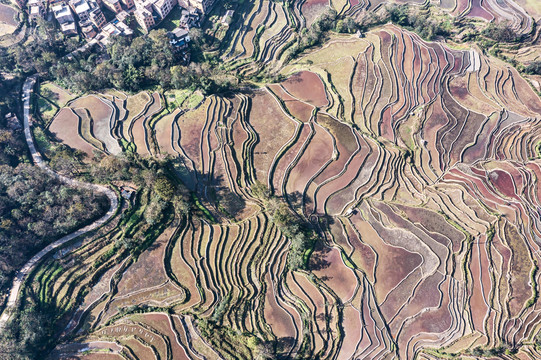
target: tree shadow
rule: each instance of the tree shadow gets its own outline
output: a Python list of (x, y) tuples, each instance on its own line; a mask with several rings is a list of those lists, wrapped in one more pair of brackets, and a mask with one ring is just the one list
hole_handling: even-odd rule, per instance
[(293, 83), (299, 83), (303, 82), (300, 71), (290, 76), (287, 80), (288, 82)]
[(59, 94), (56, 93), (47, 88), (43, 88), (43, 86), (40, 90), (40, 94), (45, 98), (57, 103), (60, 98)]
[(280, 337), (282, 338), (278, 338), (275, 342), (276, 348), (276, 359), (289, 359), (291, 358), (288, 354), (292, 347), (294, 347), (296, 343), (296, 339), (293, 337)]
[(236, 218), (241, 215), (246, 207), (246, 201), (240, 196), (232, 191), (228, 182), (223, 175), (207, 174), (198, 173), (196, 175), (200, 182), (201, 186), (198, 186), (198, 195), (202, 196), (215, 205), (217, 210), (223, 214), (231, 218)]
[[(330, 262), (327, 261), (326, 258), (328, 254), (332, 249), (324, 245), (320, 242), (318, 242), (315, 249), (310, 258), (309, 266), (310, 270), (316, 271), (320, 270), (324, 270), (330, 266)], [(322, 276), (320, 280), (329, 280), (330, 278), (326, 276)]]

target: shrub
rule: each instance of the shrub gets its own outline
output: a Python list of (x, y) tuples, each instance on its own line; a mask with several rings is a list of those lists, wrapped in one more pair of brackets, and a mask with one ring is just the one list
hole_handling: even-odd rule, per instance
[(527, 74), (537, 75), (541, 75), (541, 60), (536, 60), (538, 61), (534, 61), (527, 65), (524, 70)]
[(395, 24), (402, 26), (417, 33), (426, 40), (432, 40), (437, 36), (449, 36), (450, 23), (448, 21), (442, 22), (437, 22), (433, 20), (428, 16), (412, 12), (408, 6), (409, 5), (391, 5), (386, 8), (388, 12), (389, 20)]
[(493, 23), (489, 24), (489, 26), (481, 33), (485, 36), (493, 40), (500, 42), (504, 42), (508, 43), (515, 42), (521, 38), (514, 32), (509, 22), (504, 22), (499, 24)]

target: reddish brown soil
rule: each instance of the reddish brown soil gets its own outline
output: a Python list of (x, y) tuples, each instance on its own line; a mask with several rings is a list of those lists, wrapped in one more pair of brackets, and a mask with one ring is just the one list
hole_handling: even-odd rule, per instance
[(171, 329), (169, 320), (167, 315), (158, 313), (151, 313), (143, 316), (144, 322), (160, 332), (162, 334), (168, 337), (170, 341), (172, 353), (172, 358), (182, 360), (190, 360), (183, 348), (179, 345), (175, 339), (175, 335)]
[(89, 95), (75, 100), (69, 106), (74, 109), (82, 107), (87, 109), (90, 113), (94, 121), (101, 121), (104, 119), (108, 120), (111, 115), (111, 109), (97, 97)]
[(302, 157), (291, 172), (287, 185), (287, 191), (290, 195), (294, 192), (298, 192), (302, 193), (308, 181), (325, 163), (331, 159), (333, 151), (332, 148), (332, 140), (328, 133), (320, 126), (314, 123), (315, 134), (304, 152)]
[[(318, 205), (318, 213), (325, 213), (324, 207), (330, 195), (344, 188), (354, 180), (365, 161), (369, 151), (369, 146), (361, 146), (361, 150), (356, 153), (348, 164), (345, 172), (338, 178), (326, 184), (320, 188), (317, 194), (316, 201)], [(345, 202), (341, 204), (340, 209), (344, 207), (347, 203)]]
[(328, 105), (328, 101), (326, 97), (325, 88), (323, 83), (317, 74), (307, 71), (303, 71), (293, 75), (286, 80), (282, 84), (287, 91), (297, 98), (312, 104), (317, 107), (323, 107)]
[(152, 287), (164, 283), (168, 278), (163, 267), (155, 265), (162, 263), (166, 246), (175, 229), (176, 220), (159, 236), (150, 249), (141, 254), (137, 262), (129, 267), (118, 284), (118, 297), (135, 291)]
[(339, 355), (338, 359), (350, 359), (354, 353), (357, 345), (361, 338), (361, 333), (363, 328), (360, 317), (360, 313), (350, 305), (345, 307), (343, 312), (344, 318), (343, 324), (344, 334), (345, 332), (344, 342)]
[(274, 334), (279, 338), (295, 338), (296, 335), (294, 325), (289, 315), (277, 304), (272, 283), (270, 279), (270, 275), (266, 275), (267, 290), (265, 296), (265, 302), (264, 313), (265, 319), (270, 326)]
[(512, 177), (506, 172), (499, 170), (493, 170), (489, 175), (490, 182), (496, 187), (496, 189), (506, 196), (512, 198), (516, 198), (515, 191), (514, 183)]
[(472, 17), (478, 17), (488, 21), (491, 21), (494, 17), (481, 6), (481, 0), (472, 0), (472, 2), (471, 9), (467, 15), (467, 16)]
[[(421, 225), (429, 231), (432, 232), (435, 240), (441, 239), (437, 235), (441, 234), (452, 241), (452, 251), (455, 252), (459, 251), (461, 243), (464, 239), (464, 235), (445, 220), (444, 217), (437, 213), (423, 208), (403, 206), (401, 205), (396, 205), (396, 207), (405, 213), (409, 220), (420, 225)], [(448, 246), (448, 240), (442, 240), (438, 242), (445, 246)]]
[(314, 107), (305, 103), (291, 96), (285, 91), (283, 87), (277, 84), (272, 84), (268, 86), (272, 91), (275, 94), (282, 100), (283, 104), (288, 112), (299, 121), (306, 122), (310, 120)]
[(490, 286), (490, 283), (481, 284), (480, 280), (481, 276), (482, 267), (484, 264), (486, 272), (489, 263), (481, 264), (479, 260), (480, 251), (478, 242), (472, 245), (471, 260), (469, 268), (471, 273), (473, 285), (470, 301), (471, 312), (474, 328), (479, 331), (483, 331), (483, 321), (488, 309), (488, 307), (483, 298), (482, 285), (486, 286)]
[(171, 114), (164, 117), (158, 121), (155, 125), (155, 137), (161, 152), (164, 154), (177, 155), (172, 146), (172, 126), (173, 121), (179, 112), (181, 110), (177, 109)]
[(87, 154), (88, 156), (92, 156), (94, 148), (78, 135), (78, 118), (69, 109), (65, 108), (60, 110), (49, 127), (50, 133), (67, 145), (75, 149), (80, 150)]
[(393, 319), (391, 323), (391, 329), (396, 332), (403, 323), (406, 318), (413, 316), (429, 308), (434, 308), (438, 307), (440, 300), (443, 296), (440, 292), (441, 285), (444, 280), (444, 276), (440, 273), (436, 273), (424, 279), (416, 289), (413, 297), (406, 307), (405, 307), (399, 312), (398, 316)]
[(254, 149), (253, 157), (253, 163), (256, 169), (257, 178), (266, 183), (269, 168), (274, 158), (283, 145), (287, 143), (293, 136), (295, 129), (296, 123), (288, 118), (282, 111), (274, 98), (266, 92), (256, 92), (252, 99), (252, 106), (249, 120), (255, 131), (259, 136), (259, 140)]
[(311, 268), (318, 277), (323, 279), (328, 286), (344, 301), (349, 300), (353, 295), (357, 281), (353, 271), (346, 267), (342, 260), (339, 250), (325, 247), (315, 251), (311, 258)]
[(295, 158), (310, 134), (311, 130), (308, 125), (303, 125), (299, 138), (296, 142), (280, 159), (275, 169), (273, 176), (273, 185), (277, 195), (279, 196), (282, 195), (281, 187), (283, 182), (283, 177), (285, 174), (287, 168)]
[(14, 19), (15, 14), (16, 15), (17, 11), (11, 7), (8, 6), (4, 4), (0, 4), (0, 22), (3, 22), (13, 26), (17, 26), (17, 24)]

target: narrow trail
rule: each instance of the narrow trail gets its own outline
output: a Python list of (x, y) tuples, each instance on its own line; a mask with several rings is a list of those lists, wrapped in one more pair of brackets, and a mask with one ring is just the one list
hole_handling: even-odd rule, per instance
[(31, 92), (36, 80), (35, 76), (27, 79), (23, 86), (23, 93), (22, 97), (24, 104), (24, 128), (25, 138), (31, 153), (32, 158), (35, 164), (46, 171), (53, 176), (70, 186), (83, 188), (103, 193), (109, 198), (110, 206), (106, 214), (94, 222), (76, 231), (65, 236), (50, 244), (35, 255), (19, 270), (16, 272), (11, 289), (9, 291), (9, 295), (6, 306), (0, 318), (0, 330), (6, 325), (17, 302), (20, 289), (25, 278), (35, 267), (44, 256), (68, 242), (82, 235), (99, 227), (108, 221), (116, 211), (118, 207), (118, 199), (116, 193), (107, 187), (98, 185), (81, 182), (59, 174), (50, 169), (43, 160), (40, 153), (36, 149), (30, 128), (29, 120), (30, 114), (30, 98)]

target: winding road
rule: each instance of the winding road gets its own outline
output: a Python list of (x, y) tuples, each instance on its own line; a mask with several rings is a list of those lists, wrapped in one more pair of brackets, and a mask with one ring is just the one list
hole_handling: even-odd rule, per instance
[(37, 150), (32, 135), (30, 128), (30, 100), (32, 89), (36, 81), (36, 75), (27, 79), (23, 86), (23, 93), (22, 97), (24, 105), (24, 130), (26, 141), (30, 150), (31, 155), (35, 164), (46, 171), (51, 175), (57, 178), (72, 187), (78, 187), (100, 192), (106, 195), (110, 201), (110, 206), (106, 214), (91, 224), (65, 236), (50, 244), (35, 255), (19, 270), (16, 273), (9, 294), (6, 306), (0, 318), (0, 330), (6, 325), (17, 302), (18, 295), (23, 282), (26, 277), (36, 266), (43, 257), (73, 239), (99, 227), (109, 220), (117, 210), (119, 203), (115, 192), (108, 188), (103, 186), (81, 182), (56, 173), (48, 167)]

